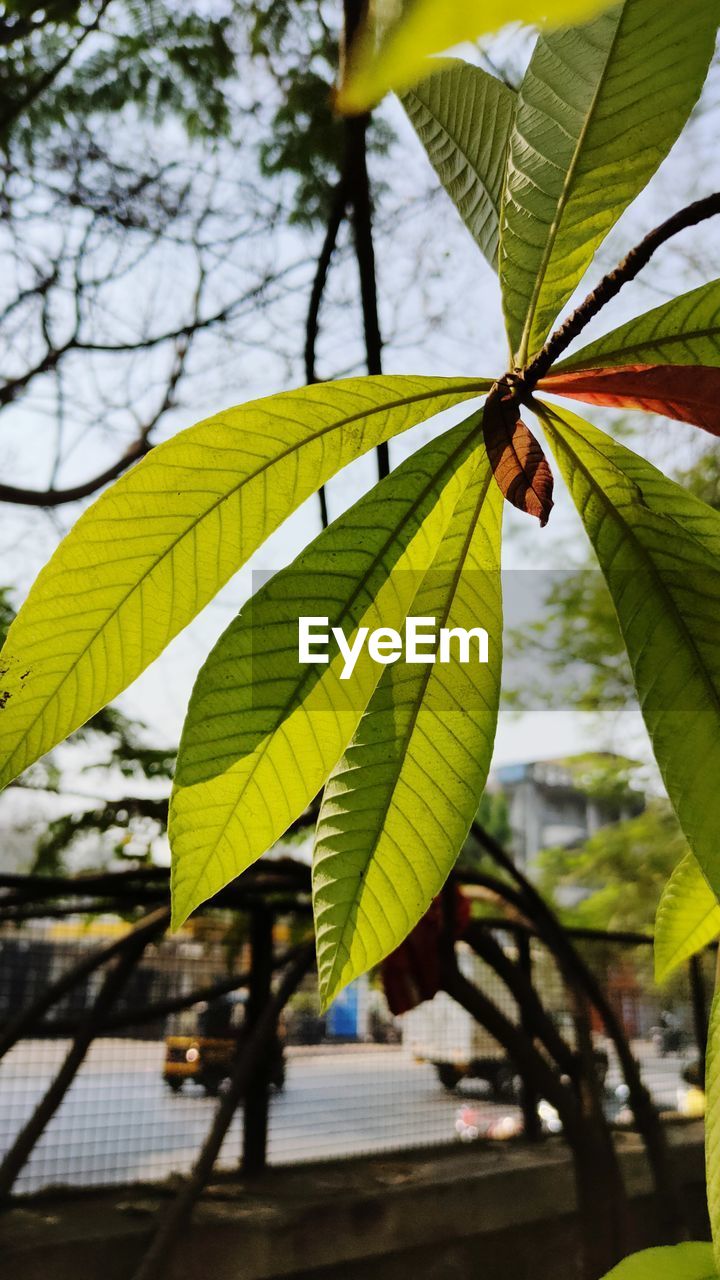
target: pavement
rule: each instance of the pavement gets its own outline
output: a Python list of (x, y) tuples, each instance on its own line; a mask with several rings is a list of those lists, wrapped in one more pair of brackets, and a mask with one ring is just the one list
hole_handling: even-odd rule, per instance
[[(519, 1113), (516, 1105), (492, 1103), (480, 1081), (463, 1081), (453, 1094), (442, 1088), (431, 1064), (417, 1062), (400, 1046), (331, 1047), (288, 1051), (286, 1087), (281, 1094), (272, 1093), (268, 1159), (275, 1165), (401, 1150), (405, 1148), (458, 1142), (467, 1115), (480, 1132), (493, 1127), (511, 1132)], [(191, 1083), (175, 1096), (162, 1081), (163, 1043), (120, 1040), (95, 1041), (80, 1073), (15, 1185), (19, 1194), (54, 1185), (94, 1186), (158, 1180), (189, 1169), (213, 1119), (216, 1103)], [(64, 1042), (24, 1041), (0, 1065), (0, 1153), (6, 1149), (51, 1080), (68, 1046)], [(678, 1057), (658, 1058), (649, 1044), (637, 1046), (645, 1076), (660, 1108), (674, 1109), (685, 1059)], [(236, 1117), (222, 1148), (220, 1166), (237, 1167), (242, 1147), (242, 1116)], [(612, 1067), (607, 1081), (610, 1095), (620, 1080)]]

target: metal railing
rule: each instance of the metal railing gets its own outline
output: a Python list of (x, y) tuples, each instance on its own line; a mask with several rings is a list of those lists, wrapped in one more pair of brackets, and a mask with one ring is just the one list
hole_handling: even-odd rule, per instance
[[(283, 978), (301, 961), (305, 967), (255, 1055), (217, 1148), (217, 1167), (255, 1172), (266, 1166), (474, 1141), (538, 1135), (561, 1127), (556, 1111), (493, 1035), (445, 992), (396, 1019), (388, 1008), (379, 971), (362, 980), (323, 1018), (305, 936), (311, 928), (308, 867), (286, 860), (259, 864), (176, 935), (167, 934), (167, 875), (156, 870), (89, 877), (78, 880), (0, 877), (0, 1195), (33, 1193), (53, 1185), (78, 1186), (157, 1181), (192, 1169), (232, 1080), (238, 1045), (247, 1043)], [(703, 1058), (710, 970), (699, 957), (662, 992), (653, 984), (650, 939), (642, 935), (574, 930), (570, 936), (627, 1038), (649, 1096), (661, 1113), (699, 1107), (696, 1063)], [(475, 946), (457, 945), (459, 971), (529, 1043), (539, 1039), (524, 991), (535, 990), (547, 1020), (545, 1032), (574, 1051), (574, 1007), (559, 960), (524, 921), (479, 915), (473, 921)], [(606, 1114), (612, 1123), (632, 1123), (622, 1061), (596, 1009), (589, 1022)], [(223, 1060), (210, 1072), (202, 1057), (208, 1040), (224, 1041)], [(241, 1026), (203, 1037), (203, 1023), (217, 1013)]]

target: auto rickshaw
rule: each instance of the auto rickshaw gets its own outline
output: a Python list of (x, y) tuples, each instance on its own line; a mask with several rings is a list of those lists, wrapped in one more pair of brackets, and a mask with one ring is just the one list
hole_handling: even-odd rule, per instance
[[(242, 1041), (245, 1028), (247, 997), (244, 993), (233, 993), (208, 1002), (201, 1002), (173, 1017), (169, 1023), (165, 1041), (164, 1081), (174, 1093), (178, 1093), (188, 1079), (200, 1085), (208, 1096), (216, 1096), (230, 1075)], [(284, 1052), (280, 1035), (275, 1035), (268, 1059), (269, 1082), (279, 1091), (283, 1088), (285, 1080)]]

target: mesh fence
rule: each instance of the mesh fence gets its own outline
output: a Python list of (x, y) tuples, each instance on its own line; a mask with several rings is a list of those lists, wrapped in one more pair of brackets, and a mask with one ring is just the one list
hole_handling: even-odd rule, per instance
[[(400, 1017), (391, 1016), (377, 971), (356, 983), (321, 1017), (314, 978), (308, 978), (286, 1008), (268, 1066), (271, 1083), (267, 1158), (274, 1165), (518, 1136), (523, 1128), (522, 1083), (498, 1043), (443, 992)], [(62, 1104), (48, 1124), (14, 1185), (18, 1194), (58, 1185), (93, 1186), (157, 1181), (190, 1169), (210, 1125), (241, 1033), (248, 994), (243, 982), (215, 999), (192, 1000), (193, 995), (236, 984), (249, 965), (246, 919), (206, 915), (203, 936), (175, 935), (148, 947), (102, 1033), (97, 1035)], [(698, 967), (694, 1003), (688, 969), (660, 991), (653, 982), (651, 948), (599, 938), (577, 944), (627, 1031), (653, 1099), (662, 1110), (693, 1112), (700, 1090), (685, 1078), (698, 1058)], [(124, 929), (120, 922), (86, 924), (71, 919), (38, 921), (0, 928), (0, 1027), (84, 955)], [(50, 1084), (69, 1049), (74, 1031), (91, 1005), (102, 979), (94, 973), (67, 995), (42, 1022), (42, 1029), (20, 1040), (0, 1062), (0, 1153), (7, 1151)], [(566, 991), (551, 955), (533, 940), (531, 952), (533, 981), (556, 1028), (572, 1043), (574, 1019)], [(620, 1071), (602, 1025), (593, 1022), (592, 1038), (608, 1116), (621, 1123), (628, 1118)], [(460, 943), (460, 967), (515, 1023), (521, 1019), (518, 1007), (495, 973)], [(240, 1109), (226, 1137), (219, 1164), (228, 1170), (239, 1167), (243, 1146), (243, 1115)], [(542, 1124), (552, 1130), (556, 1120), (551, 1108), (540, 1100)], [(499, 929), (494, 935), (513, 956), (513, 937)], [(710, 959), (703, 979), (710, 992)], [(289, 925), (276, 945), (288, 944)], [(184, 1000), (191, 1007), (166, 1011)]]

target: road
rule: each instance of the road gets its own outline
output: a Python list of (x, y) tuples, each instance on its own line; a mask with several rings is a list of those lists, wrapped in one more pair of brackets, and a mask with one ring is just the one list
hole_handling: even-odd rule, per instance
[[(285, 1092), (272, 1098), (269, 1155), (272, 1164), (402, 1149), (406, 1147), (457, 1141), (456, 1122), (463, 1109), (481, 1130), (502, 1118), (519, 1116), (516, 1106), (491, 1103), (481, 1082), (465, 1081), (453, 1095), (442, 1089), (431, 1065), (416, 1062), (401, 1048), (357, 1046), (311, 1052), (291, 1050), (288, 1056)], [(191, 1084), (179, 1095), (172, 1095), (162, 1081), (163, 1044), (119, 1040), (96, 1042), (72, 1088), (32, 1156), (15, 1188), (22, 1193), (53, 1184), (101, 1185), (159, 1179), (189, 1169), (211, 1122), (216, 1104)], [(0, 1066), (0, 1152), (6, 1149), (51, 1079), (66, 1046), (57, 1042), (29, 1042), (19, 1045)], [(660, 1106), (675, 1107), (683, 1061), (678, 1058), (657, 1059), (645, 1045), (641, 1054), (647, 1080)], [(238, 1116), (226, 1139), (220, 1159), (226, 1167), (236, 1166), (241, 1149), (242, 1119)], [(611, 1089), (619, 1082), (612, 1070), (608, 1082)]]

